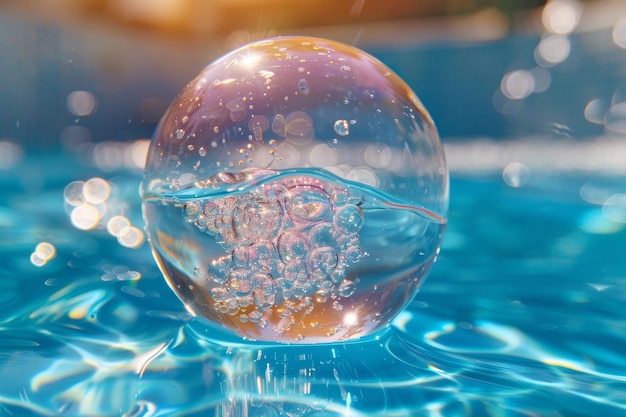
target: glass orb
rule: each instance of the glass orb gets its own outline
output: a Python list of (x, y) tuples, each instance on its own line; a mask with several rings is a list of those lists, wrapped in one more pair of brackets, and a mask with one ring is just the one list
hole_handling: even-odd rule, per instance
[(184, 88), (165, 113), (151, 143), (142, 188), (144, 216), (153, 253), (164, 275), (189, 312), (248, 339), (292, 343), (330, 342), (360, 337), (385, 327), (414, 297), (437, 256), (446, 225), (448, 198), (448, 175), (443, 152), (433, 121), (411, 88), (385, 65), (357, 48), (328, 40), (304, 37), (281, 37), (250, 43), (215, 60)]

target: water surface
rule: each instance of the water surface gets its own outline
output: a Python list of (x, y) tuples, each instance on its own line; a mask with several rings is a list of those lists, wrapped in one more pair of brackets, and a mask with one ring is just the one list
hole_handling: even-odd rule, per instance
[[(123, 171), (108, 173), (84, 167), (67, 156), (30, 156), (0, 178), (0, 359), (0, 410), (2, 415), (269, 416), (413, 415), (418, 416), (563, 416), (618, 415), (626, 412), (626, 363), (624, 356), (626, 317), (626, 260), (623, 256), (626, 234), (619, 204), (605, 204), (612, 197), (615, 203), (624, 192), (624, 179), (563, 174), (535, 174), (523, 187), (510, 187), (498, 173), (475, 177), (452, 175), (449, 224), (441, 255), (418, 295), (390, 330), (359, 341), (332, 344), (283, 346), (219, 341), (220, 336), (189, 316), (161, 276), (146, 243), (136, 249), (124, 246), (104, 229), (83, 230), (73, 227), (63, 189), (72, 181), (103, 177), (112, 187), (107, 203), (110, 213), (123, 213), (133, 225), (142, 226), (138, 189), (141, 178), (137, 172)], [(39, 242), (51, 242), (57, 253), (38, 268), (30, 259)]]

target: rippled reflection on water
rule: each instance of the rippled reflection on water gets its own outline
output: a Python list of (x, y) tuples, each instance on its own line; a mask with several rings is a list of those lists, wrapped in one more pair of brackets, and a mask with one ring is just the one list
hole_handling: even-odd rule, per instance
[[(349, 343), (311, 346), (287, 346), (217, 343), (212, 338), (215, 334), (190, 318), (160, 276), (146, 244), (137, 250), (123, 246), (104, 229), (87, 231), (74, 228), (64, 206), (63, 190), (68, 183), (102, 174), (59, 162), (27, 159), (16, 175), (43, 165), (52, 168), (37, 192), (31, 192), (12, 177), (3, 177), (0, 216), (0, 410), (2, 415), (88, 415), (283, 416), (397, 415), (450, 416), (616, 415), (626, 412), (626, 366), (624, 361), (626, 302), (624, 246), (626, 235), (622, 224), (597, 213), (601, 208), (593, 196), (623, 194), (623, 181), (559, 176), (532, 178), (524, 187), (514, 188), (495, 175), (473, 180), (453, 179), (449, 232), (439, 261), (411, 308), (398, 318), (393, 329), (372, 338)], [(131, 224), (140, 224), (137, 174), (108, 177)], [(56, 253), (39, 268), (29, 258), (41, 241), (53, 243)]]

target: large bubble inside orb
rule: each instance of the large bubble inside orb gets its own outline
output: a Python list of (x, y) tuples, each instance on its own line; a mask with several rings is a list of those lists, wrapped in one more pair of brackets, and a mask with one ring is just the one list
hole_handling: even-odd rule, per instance
[(250, 43), (214, 61), (184, 88), (163, 117), (153, 139), (148, 156), (142, 189), (144, 216), (154, 254), (167, 281), (191, 313), (248, 339), (292, 343), (321, 343), (360, 337), (385, 327), (413, 299), (438, 254), (446, 223), (448, 199), (448, 175), (443, 151), (434, 125), (423, 105), (405, 82), (379, 61), (359, 49), (333, 41), (304, 37), (281, 37)]

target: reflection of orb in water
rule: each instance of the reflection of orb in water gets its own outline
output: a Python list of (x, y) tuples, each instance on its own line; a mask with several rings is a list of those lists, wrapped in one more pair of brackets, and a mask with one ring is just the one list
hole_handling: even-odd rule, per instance
[(317, 38), (283, 37), (252, 43), (219, 58), (188, 84), (163, 117), (151, 143), (142, 190), (147, 228), (154, 254), (168, 282), (191, 313), (251, 339), (311, 343), (341, 340), (362, 336), (387, 326), (414, 296), (437, 255), (445, 227), (448, 200), (447, 173), (442, 149), (430, 116), (411, 89), (387, 67), (369, 55), (353, 47)]

